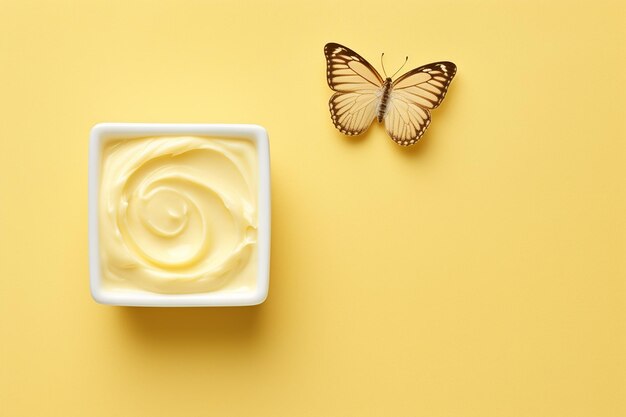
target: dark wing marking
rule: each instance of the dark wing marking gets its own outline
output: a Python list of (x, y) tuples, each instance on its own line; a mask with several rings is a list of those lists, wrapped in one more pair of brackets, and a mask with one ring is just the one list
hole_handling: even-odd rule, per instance
[(334, 43), (327, 43), (324, 48), (327, 66), (327, 81), (330, 88), (335, 91), (348, 91), (353, 92), (355, 91), (377, 89), (382, 88), (383, 80), (374, 67), (358, 54), (352, 50), (344, 46)]

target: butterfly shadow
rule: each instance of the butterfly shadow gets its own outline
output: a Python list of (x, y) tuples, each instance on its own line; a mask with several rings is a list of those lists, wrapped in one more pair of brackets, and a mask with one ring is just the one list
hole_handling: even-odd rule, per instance
[[(427, 153), (429, 149), (433, 146), (432, 143), (435, 136), (429, 127), (429, 131), (426, 132), (423, 137), (419, 140), (417, 144), (407, 147), (402, 147), (394, 143), (395, 146), (399, 148), (399, 152), (403, 157), (410, 158), (417, 158), (421, 157)], [(432, 129), (433, 131), (436, 129)]]
[(437, 142), (446, 139), (445, 135), (443, 133), (445, 129), (443, 125), (446, 121), (446, 119), (451, 119), (451, 116), (446, 116), (446, 114), (454, 110), (449, 110), (453, 105), (444, 101), (441, 106), (434, 111), (432, 116), (434, 120), (430, 125), (418, 143), (414, 145), (400, 149), (402, 156), (408, 158), (417, 158), (421, 157), (434, 149), (437, 145)]
[(365, 132), (359, 135), (351, 136), (341, 134), (337, 132), (336, 136), (342, 140), (343, 142), (353, 146), (359, 144), (363, 143), (365, 140), (372, 136), (372, 130), (375, 130), (370, 128)]

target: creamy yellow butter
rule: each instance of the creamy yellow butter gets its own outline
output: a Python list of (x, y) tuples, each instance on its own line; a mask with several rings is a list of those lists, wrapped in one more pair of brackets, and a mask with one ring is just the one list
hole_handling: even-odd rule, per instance
[(104, 285), (110, 288), (136, 289), (162, 293), (195, 293), (222, 290), (245, 291), (254, 286), (257, 269), (257, 216), (258, 174), (256, 146), (246, 139), (227, 139), (193, 136), (176, 137), (166, 136), (115, 140), (106, 143), (102, 151), (99, 203), (99, 226), (101, 263)]

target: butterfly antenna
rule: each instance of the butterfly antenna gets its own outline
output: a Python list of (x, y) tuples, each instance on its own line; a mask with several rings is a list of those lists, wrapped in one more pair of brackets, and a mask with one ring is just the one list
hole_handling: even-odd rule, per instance
[(381, 55), (381, 64), (383, 71), (384, 74), (387, 79), (387, 76), (384, 65), (383, 61), (384, 53), (384, 51)]
[(391, 77), (392, 78), (405, 66), (408, 61), (408, 56), (406, 56), (405, 61), (402, 65)]

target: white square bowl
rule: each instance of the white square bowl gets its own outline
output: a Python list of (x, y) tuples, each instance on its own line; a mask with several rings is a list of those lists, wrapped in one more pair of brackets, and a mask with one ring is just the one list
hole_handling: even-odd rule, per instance
[[(271, 224), (269, 142), (267, 132), (262, 126), (243, 124), (179, 124), (125, 123), (102, 123), (94, 126), (91, 131), (89, 149), (88, 203), (90, 284), (92, 296), (98, 303), (123, 306), (187, 307), (200, 306), (244, 306), (260, 304), (267, 298), (269, 283), (270, 231)], [(130, 291), (112, 291), (103, 286), (100, 258), (99, 219), (99, 193), (102, 151), (105, 144), (110, 140), (135, 138), (149, 136), (169, 136), (172, 135), (186, 135), (209, 136), (224, 138), (244, 138), (253, 142), (257, 150), (259, 171), (258, 220), (258, 232), (257, 236), (258, 260), (256, 287), (248, 292), (213, 292), (193, 294), (166, 294)]]

